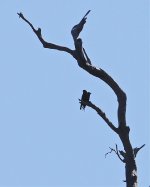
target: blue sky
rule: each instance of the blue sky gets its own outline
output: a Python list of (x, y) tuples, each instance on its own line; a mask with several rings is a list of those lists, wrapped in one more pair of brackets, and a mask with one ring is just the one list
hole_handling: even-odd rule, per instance
[(14, 0), (10, 1), (6, 0), (1, 3), (0, 13), (1, 19), (1, 32), (0, 89), (0, 175), (0, 187), (8, 186), (31, 187), (43, 186), (48, 187), (58, 186), (69, 187), (114, 187), (112, 186), (122, 187), (126, 185), (122, 182), (125, 178), (124, 173), (124, 166), (113, 153), (105, 159), (104, 154), (109, 151), (109, 147), (114, 147), (116, 142), (121, 150), (122, 146), (119, 139), (107, 126), (104, 122), (95, 112), (88, 108), (84, 112), (79, 110), (79, 105), (78, 100), (81, 96), (83, 88), (91, 92), (91, 101), (103, 109), (112, 122), (117, 123), (117, 102), (116, 97), (110, 88), (101, 81), (93, 77), (78, 67), (77, 63), (72, 57), (65, 53), (52, 50), (44, 49), (27, 24), (17, 17), (17, 12), (22, 11), (27, 18), (37, 27), (41, 27), (44, 38), (48, 41), (67, 46), (73, 49), (73, 41), (70, 32), (72, 27), (79, 22), (83, 15), (90, 9), (92, 10), (88, 17), (87, 22), (81, 36), (86, 50), (92, 61), (93, 65), (102, 68), (110, 74), (118, 83), (126, 93), (128, 98), (127, 107), (127, 123), (131, 129), (130, 137), (134, 147), (139, 146), (145, 143), (146, 145), (137, 156), (137, 163), (139, 179), (139, 186), (146, 187), (150, 184), (149, 178), (150, 174), (149, 168), (150, 158), (150, 154), (149, 150), (150, 142), (149, 136), (150, 132), (149, 123), (149, 74), (148, 23), (148, 0), (128, 0), (124, 1), (116, 0), (92, 0), (74, 1), (66, 0), (24, 1)]

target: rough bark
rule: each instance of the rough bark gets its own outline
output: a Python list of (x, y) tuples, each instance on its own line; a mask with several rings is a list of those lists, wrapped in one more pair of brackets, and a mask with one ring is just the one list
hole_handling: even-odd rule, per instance
[[(114, 80), (111, 76), (106, 73), (103, 69), (99, 68), (96, 67), (92, 65), (91, 61), (82, 45), (82, 40), (79, 38), (75, 40), (74, 41), (75, 50), (70, 49), (67, 47), (62, 46), (51, 43), (46, 42), (42, 37), (41, 28), (35, 29), (33, 25), (24, 17), (22, 13), (18, 13), (19, 17), (27, 23), (32, 29), (42, 44), (44, 48), (54, 49), (57, 50), (69, 53), (77, 62), (79, 66), (80, 67), (90, 74), (98, 78), (103, 81), (113, 90), (116, 95), (118, 103), (118, 124), (114, 125), (107, 117), (105, 113), (98, 107), (90, 101), (86, 103), (85, 104), (97, 112), (100, 117), (104, 120), (110, 129), (118, 135), (123, 145), (124, 151), (120, 151), (117, 146), (116, 144), (116, 149), (114, 149), (110, 148), (112, 153), (112, 151), (114, 151), (118, 157), (125, 165), (125, 174), (126, 178), (125, 182), (127, 187), (136, 187), (138, 186), (137, 179), (137, 168), (135, 158), (138, 152), (144, 145), (139, 148), (133, 148), (131, 144), (129, 136), (130, 130), (126, 123), (126, 107), (127, 97), (125, 93), (120, 87)], [(80, 100), (80, 102), (84, 102), (82, 101)]]

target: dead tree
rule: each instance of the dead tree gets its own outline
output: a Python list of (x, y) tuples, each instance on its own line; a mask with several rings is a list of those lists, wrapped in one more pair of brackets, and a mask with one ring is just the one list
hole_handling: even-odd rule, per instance
[(87, 13), (78, 24), (74, 26), (71, 33), (73, 37), (75, 49), (73, 50), (67, 47), (62, 46), (54, 44), (55, 43), (50, 43), (44, 40), (42, 36), (41, 28), (35, 29), (35, 28), (31, 23), (31, 22), (26, 19), (22, 13), (18, 13), (19, 17), (29, 25), (33, 31), (40, 41), (44, 48), (54, 49), (57, 50), (69, 53), (77, 62), (79, 67), (83, 69), (90, 74), (98, 78), (103, 81), (112, 89), (116, 96), (117, 97), (118, 105), (117, 113), (118, 123), (119, 124), (115, 125), (111, 122), (103, 111), (97, 106), (90, 101), (87, 102), (80, 100), (80, 104), (81, 103), (91, 108), (97, 112), (99, 116), (103, 119), (111, 130), (118, 135), (122, 143), (124, 150), (118, 150), (117, 144), (115, 148), (116, 149), (110, 148), (110, 152), (106, 153), (105, 155), (106, 155), (112, 152), (116, 153), (116, 154), (120, 160), (125, 166), (125, 175), (126, 179), (123, 181), (125, 182), (127, 187), (137, 187), (138, 185), (137, 170), (136, 160), (135, 159), (139, 151), (145, 144), (140, 147), (133, 148), (130, 139), (129, 135), (130, 133), (130, 127), (127, 125), (126, 120), (126, 106), (127, 98), (126, 94), (109, 74), (102, 69), (97, 67), (93, 66), (91, 61), (82, 45), (82, 39), (78, 37), (80, 33), (82, 30), (87, 18), (86, 16), (90, 11), (87, 12)]

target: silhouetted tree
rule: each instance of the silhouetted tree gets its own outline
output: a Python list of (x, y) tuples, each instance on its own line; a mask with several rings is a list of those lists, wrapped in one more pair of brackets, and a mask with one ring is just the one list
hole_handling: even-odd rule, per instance
[(137, 177), (137, 170), (136, 161), (135, 159), (139, 151), (145, 144), (140, 147), (133, 148), (129, 137), (130, 132), (130, 128), (126, 123), (126, 107), (127, 97), (125, 93), (110, 75), (107, 74), (104, 70), (100, 68), (96, 68), (96, 67), (92, 65), (91, 61), (82, 45), (82, 39), (78, 37), (83, 28), (84, 25), (86, 21), (86, 17), (87, 15), (90, 11), (89, 10), (79, 23), (72, 28), (71, 33), (73, 37), (74, 41), (75, 49), (73, 50), (67, 47), (62, 46), (51, 43), (48, 42), (43, 39), (41, 31), (41, 28), (35, 29), (33, 25), (26, 19), (22, 13), (18, 13), (19, 17), (27, 23), (32, 29), (42, 44), (44, 48), (54, 49), (57, 50), (66, 52), (70, 54), (77, 62), (79, 66), (80, 67), (90, 74), (100, 79), (106, 83), (113, 91), (116, 95), (118, 103), (118, 125), (116, 126), (111, 122), (103, 111), (97, 106), (90, 101), (83, 98), (81, 98), (80, 102), (83, 107), (87, 106), (91, 108), (97, 112), (98, 114), (106, 123), (111, 129), (120, 139), (123, 145), (124, 150), (118, 150), (118, 146), (116, 145), (115, 149), (111, 148), (110, 147), (110, 152), (106, 153), (105, 156), (110, 153), (113, 152), (117, 155), (121, 162), (123, 162), (125, 166), (125, 170), (126, 178), (124, 182), (125, 182), (127, 187), (136, 187), (138, 186)]

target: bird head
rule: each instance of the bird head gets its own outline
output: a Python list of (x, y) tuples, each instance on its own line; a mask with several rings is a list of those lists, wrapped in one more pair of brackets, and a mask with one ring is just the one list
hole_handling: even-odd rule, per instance
[(83, 90), (83, 93), (87, 93), (87, 91), (85, 90)]

